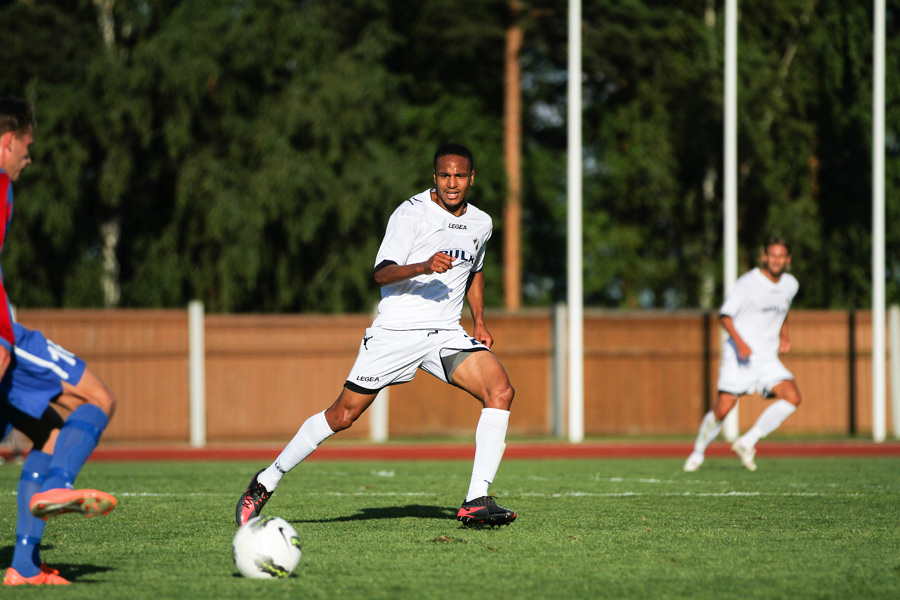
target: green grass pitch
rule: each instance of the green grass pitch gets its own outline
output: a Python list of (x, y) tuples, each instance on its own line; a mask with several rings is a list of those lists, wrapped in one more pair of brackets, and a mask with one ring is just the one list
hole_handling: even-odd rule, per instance
[[(119, 507), (107, 517), (91, 519), (69, 514), (47, 522), (43, 558), (74, 583), (66, 588), (32, 587), (6, 588), (3, 597), (80, 598), (212, 598), (387, 599), (760, 598), (900, 598), (900, 462), (895, 458), (761, 458), (756, 474), (744, 470), (735, 458), (710, 458), (697, 473), (682, 473), (682, 459), (504, 461), (492, 490), (502, 504), (518, 511), (518, 520), (508, 527), (470, 531), (456, 523), (455, 512), (467, 487), (470, 468), (468, 461), (354, 462), (307, 461), (286, 477), (263, 513), (284, 517), (299, 531), (304, 555), (294, 576), (287, 580), (254, 581), (239, 577), (230, 557), (234, 509), (239, 494), (260, 464), (229, 462), (88, 463), (76, 483), (109, 491), (119, 498)], [(0, 466), (4, 568), (11, 560), (15, 526), (15, 490), (20, 468)]]

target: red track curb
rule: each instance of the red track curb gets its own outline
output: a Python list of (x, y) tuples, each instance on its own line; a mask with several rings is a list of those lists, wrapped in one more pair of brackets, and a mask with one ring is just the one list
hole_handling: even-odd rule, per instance
[[(504, 459), (590, 459), (613, 458), (662, 458), (685, 457), (691, 452), (694, 444), (685, 442), (586, 442), (577, 444), (545, 442), (541, 443), (516, 442), (508, 444)], [(91, 456), (91, 461), (201, 461), (234, 460), (272, 461), (283, 447), (270, 445), (248, 446), (210, 446), (202, 448), (183, 446), (101, 446)], [(370, 444), (372, 443), (322, 445), (309, 460), (471, 460), (474, 455), (474, 443)], [(837, 441), (833, 442), (762, 442), (757, 446), (758, 456), (776, 457), (820, 456), (847, 457), (900, 456), (900, 442)], [(732, 456), (728, 443), (718, 442), (711, 445), (706, 456)], [(11, 459), (11, 451), (0, 449), (0, 457)]]

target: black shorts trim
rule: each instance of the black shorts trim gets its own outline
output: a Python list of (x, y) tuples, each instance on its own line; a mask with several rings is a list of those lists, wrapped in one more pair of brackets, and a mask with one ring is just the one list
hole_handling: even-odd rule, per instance
[(344, 387), (355, 393), (366, 395), (373, 394), (377, 394), (381, 388), (377, 389), (371, 389), (365, 388), (354, 383), (349, 381), (345, 381), (343, 388)]
[(409, 381), (401, 381), (393, 382), (381, 388), (373, 389), (365, 388), (347, 380), (343, 386), (353, 392), (366, 395), (371, 394), (377, 394), (386, 387), (401, 385)]

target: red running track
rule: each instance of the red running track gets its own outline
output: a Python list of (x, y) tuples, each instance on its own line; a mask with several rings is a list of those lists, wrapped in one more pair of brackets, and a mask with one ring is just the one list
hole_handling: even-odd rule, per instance
[[(693, 444), (689, 442), (586, 442), (575, 444), (560, 442), (510, 442), (503, 459), (591, 459), (614, 458), (670, 458), (685, 457), (691, 452)], [(238, 460), (271, 461), (278, 455), (283, 446), (263, 445), (222, 445), (194, 448), (187, 446), (105, 446), (101, 444), (91, 456), (91, 461), (143, 461), (166, 460), (200, 461), (211, 460)], [(474, 455), (474, 443), (389, 443), (381, 444), (359, 443), (335, 443), (322, 445), (308, 460), (471, 460)], [(868, 441), (800, 442), (763, 442), (757, 446), (759, 457), (792, 457), (807, 456), (830, 457), (864, 457), (887, 456), (900, 457), (900, 442), (873, 443)], [(707, 456), (732, 456), (731, 450), (725, 442), (715, 442), (707, 451)], [(10, 449), (1, 449), (0, 455), (7, 460), (11, 457)]]

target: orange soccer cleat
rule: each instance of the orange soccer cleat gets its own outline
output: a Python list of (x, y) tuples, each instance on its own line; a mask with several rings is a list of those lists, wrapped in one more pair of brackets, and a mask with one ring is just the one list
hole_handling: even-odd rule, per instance
[(4, 579), (4, 585), (68, 585), (71, 583), (60, 576), (58, 571), (43, 564), (40, 571), (37, 575), (30, 577), (23, 577), (16, 569), (9, 567), (6, 572)]
[(89, 517), (106, 515), (116, 507), (117, 501), (112, 495), (98, 490), (86, 489), (73, 489), (57, 488), (38, 493), (33, 496), (30, 505), (31, 514), (44, 520), (52, 517), (71, 512), (79, 512)]

